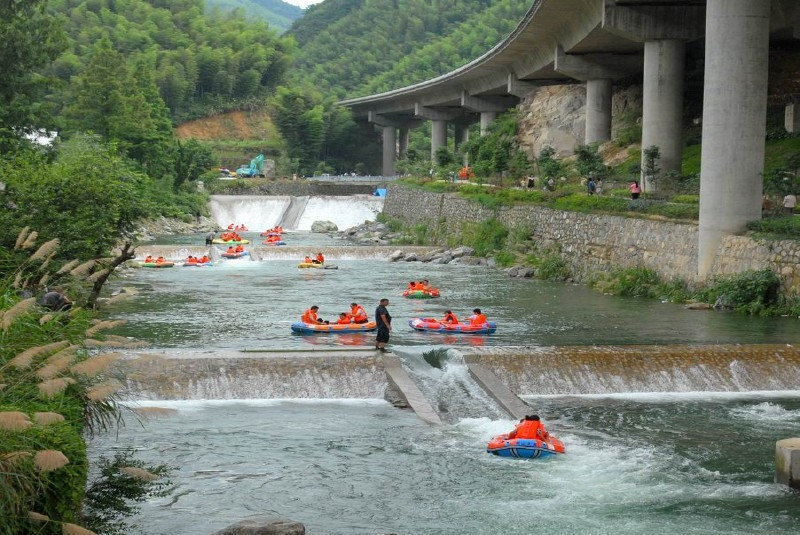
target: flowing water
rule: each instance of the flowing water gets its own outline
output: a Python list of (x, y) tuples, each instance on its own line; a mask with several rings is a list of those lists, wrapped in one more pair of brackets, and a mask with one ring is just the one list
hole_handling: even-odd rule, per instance
[[(339, 346), (371, 346), (372, 334), (296, 336), (288, 328), (310, 304), (319, 304), (321, 317), (330, 318), (356, 300), (371, 312), (380, 297), (389, 297), (394, 328), (390, 345), (447, 424), (433, 428), (381, 399), (301, 400), (153, 401), (146, 404), (174, 407), (176, 413), (140, 425), (130, 420), (117, 436), (100, 437), (93, 442), (93, 456), (110, 448), (134, 447), (141, 459), (175, 466), (173, 495), (147, 501), (136, 519), (145, 534), (209, 534), (250, 515), (273, 511), (304, 523), (309, 534), (345, 535), (385, 533), (439, 535), (525, 533), (638, 535), (796, 533), (800, 524), (800, 495), (773, 484), (775, 440), (800, 435), (800, 391), (723, 393), (637, 394), (594, 396), (547, 396), (526, 398), (567, 447), (567, 455), (533, 462), (502, 459), (484, 453), (489, 437), (509, 430), (514, 423), (477, 387), (458, 358), (446, 358), (439, 369), (428, 365), (421, 354), (432, 348), (572, 345), (800, 343), (797, 318), (763, 319), (713, 311), (689, 311), (678, 305), (649, 300), (608, 297), (578, 285), (511, 279), (496, 270), (478, 267), (388, 262), (386, 250), (351, 248), (325, 236), (295, 233), (296, 244), (325, 248), (337, 270), (299, 270), (294, 260), (273, 255), (260, 261), (238, 260), (217, 262), (213, 267), (140, 270), (116, 284), (138, 288), (139, 295), (113, 309), (112, 316), (129, 320), (117, 333), (149, 341), (155, 350), (189, 352), (204, 350), (335, 348)], [(406, 322), (412, 316), (440, 316), (447, 308), (465, 317), (477, 306), (499, 325), (497, 334), (485, 336), (445, 336), (413, 331)], [(399, 297), (408, 281), (426, 277), (443, 292), (440, 299), (421, 301)], [(161, 241), (175, 246), (203, 243), (200, 235)]]

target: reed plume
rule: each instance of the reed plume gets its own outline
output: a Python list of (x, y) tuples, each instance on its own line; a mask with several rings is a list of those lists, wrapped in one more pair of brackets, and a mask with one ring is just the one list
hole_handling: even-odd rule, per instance
[(60, 450), (42, 450), (36, 452), (34, 456), (34, 465), (42, 471), (51, 471), (56, 470), (70, 463), (69, 460)]
[(97, 535), (95, 532), (72, 523), (64, 523), (62, 526), (62, 535)]
[(25, 241), (30, 231), (30, 227), (26, 226), (19, 233), (15, 243), (14, 250), (19, 249)]
[(106, 276), (112, 271), (109, 269), (103, 269), (94, 273), (87, 277), (87, 281), (88, 280), (92, 282), (95, 282), (104, 276)]
[(51, 398), (66, 389), (70, 385), (75, 383), (74, 379), (67, 377), (58, 377), (60, 378), (51, 379), (38, 384), (38, 388), (41, 395), (47, 398)]
[(44, 315), (39, 318), (39, 325), (43, 325), (51, 320), (55, 317), (53, 314), (48, 313)]
[(13, 451), (0, 455), (0, 460), (2, 460), (11, 463), (15, 463), (24, 459), (32, 458), (32, 453), (28, 451)]
[(125, 320), (104, 320), (106, 321), (101, 321), (86, 330), (85, 333), (88, 336), (92, 336), (100, 331), (109, 329), (125, 324)]
[(123, 388), (123, 385), (118, 381), (114, 379), (109, 379), (90, 388), (86, 391), (86, 397), (92, 401), (99, 401), (104, 400)]
[(65, 354), (58, 358), (48, 362), (46, 365), (36, 371), (36, 376), (43, 380), (50, 379), (60, 374), (64, 370), (72, 364), (76, 356), (74, 355)]
[(22, 284), (22, 279), (23, 273), (21, 272), (17, 272), (15, 276), (14, 280), (12, 284), (12, 287), (16, 289), (20, 289)]
[[(56, 250), (49, 255), (47, 257), (44, 261), (39, 268), (39, 271), (44, 271), (50, 264), (56, 256), (57, 252)], [(40, 280), (39, 284), (43, 286), (44, 284), (45, 283)]]
[(70, 271), (74, 268), (79, 264), (79, 260), (75, 259), (69, 262), (60, 268), (56, 273), (58, 275), (62, 275)]
[(121, 356), (119, 353), (104, 353), (83, 361), (72, 366), (71, 371), (76, 374), (91, 377), (96, 376), (106, 371), (111, 364)]
[(33, 347), (28, 349), (17, 355), (8, 363), (18, 369), (24, 369), (30, 366), (34, 359), (42, 355), (61, 350), (69, 345), (69, 341), (63, 340), (65, 341), (54, 342), (46, 345)]
[(16, 319), (24, 314), (32, 308), (36, 302), (36, 298), (32, 297), (27, 299), (22, 300), (6, 311), (0, 323), (0, 328), (6, 332)]
[(21, 249), (28, 249), (34, 246), (38, 237), (38, 231), (32, 231), (21, 245)]
[(28, 518), (31, 520), (35, 521), (46, 522), (50, 521), (50, 518), (46, 515), (36, 512), (32, 511), (28, 511)]
[(33, 425), (28, 416), (24, 413), (17, 411), (4, 411), (0, 413), (0, 430), (11, 431), (23, 431)]
[(59, 238), (55, 238), (51, 240), (46, 242), (39, 247), (30, 257), (30, 261), (36, 261), (44, 259), (54, 253), (57, 249), (60, 243)]
[(80, 278), (84, 277), (89, 274), (94, 267), (97, 261), (92, 259), (83, 263), (72, 269), (69, 273), (72, 277)]
[(36, 424), (43, 425), (51, 425), (49, 424), (64, 422), (66, 418), (62, 415), (54, 412), (35, 412), (34, 415), (34, 420)]
[(153, 481), (159, 478), (159, 476), (139, 467), (128, 466), (120, 468), (120, 472), (140, 480), (145, 481)]
[[(48, 283), (50, 278), (50, 273), (45, 273), (39, 280), (38, 285), (43, 287), (47, 285), (47, 281)], [(46, 267), (43, 263), (42, 268)]]

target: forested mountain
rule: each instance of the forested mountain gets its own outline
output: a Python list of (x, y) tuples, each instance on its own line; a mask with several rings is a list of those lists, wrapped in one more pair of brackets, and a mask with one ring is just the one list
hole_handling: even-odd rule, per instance
[(291, 25), (296, 20), (303, 16), (303, 12), (302, 8), (287, 3), (280, 0), (206, 0), (207, 11), (210, 13), (215, 9), (219, 9), (224, 12), (229, 12), (235, 9), (242, 9), (248, 18), (255, 17), (266, 21), (272, 27), (280, 32), (286, 31)]
[(294, 24), (288, 33), (296, 37), (299, 47), (290, 77), (297, 83), (305, 83), (341, 98), (358, 96), (408, 85), (445, 73), (478, 57), (490, 49), (515, 28), (531, 4), (530, 0), (328, 0), (308, 10), (305, 16)]
[(281, 84), (295, 46), (291, 39), (282, 38), (265, 22), (245, 16), (242, 12), (204, 14), (204, 0), (51, 0), (47, 8), (60, 19), (68, 39), (67, 50), (45, 71), (65, 83), (51, 97), (57, 104), (71, 100), (69, 92), (73, 79), (83, 73), (101, 40), (109, 40), (112, 49), (120, 54), (129, 68), (143, 70), (152, 77), (174, 120), (210, 115), (220, 110), (245, 107), (249, 99), (261, 100)]

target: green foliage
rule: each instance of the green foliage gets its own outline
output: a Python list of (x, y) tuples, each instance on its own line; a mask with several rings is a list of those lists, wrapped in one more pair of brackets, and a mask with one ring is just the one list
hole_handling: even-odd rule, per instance
[(765, 237), (775, 239), (789, 239), (800, 240), (800, 217), (788, 215), (775, 217), (748, 222), (747, 225), (748, 230), (754, 231)]
[(40, 105), (42, 93), (50, 82), (48, 78), (36, 75), (35, 70), (43, 67), (58, 56), (66, 45), (64, 35), (56, 18), (45, 11), (47, 0), (21, 0), (0, 2), (0, 64), (4, 67), (0, 80), (0, 153), (8, 151), (21, 142), (21, 135), (29, 132), (33, 129), (52, 126), (46, 108)]
[(576, 158), (575, 162), (576, 170), (581, 177), (592, 177), (596, 179), (603, 179), (608, 175), (609, 171), (608, 167), (604, 165), (602, 158), (598, 152), (598, 146), (594, 144), (578, 146), (575, 150), (575, 154)]
[(475, 249), (475, 254), (479, 256), (486, 256), (495, 251), (499, 251), (504, 248), (509, 232), (500, 222), (493, 218), (476, 223), (465, 224), (462, 230), (462, 244), (470, 246)]
[(676, 195), (672, 197), (671, 201), (676, 203), (691, 204), (695, 204), (699, 205), (700, 198), (698, 194), (684, 194), (680, 195)]
[(280, 0), (207, 0), (207, 5), (211, 10), (218, 9), (221, 11), (231, 11), (235, 9), (240, 9), (245, 18), (257, 18), (265, 21), (272, 27), (280, 32), (284, 32), (290, 27), (293, 22), (303, 16), (303, 11), (300, 7), (286, 3)]
[(747, 314), (770, 314), (769, 308), (777, 304), (780, 280), (777, 274), (768, 269), (747, 271), (730, 276), (715, 278), (711, 285), (697, 293), (696, 297), (700, 300), (707, 303), (715, 303), (719, 301), (722, 305)]
[(516, 261), (516, 255), (508, 250), (503, 250), (497, 252), (494, 256), (496, 264), (501, 267), (509, 267), (513, 265)]
[[(169, 495), (171, 483), (167, 478), (172, 469), (166, 465), (149, 465), (133, 457), (133, 452), (129, 450), (116, 452), (112, 460), (102, 456), (98, 461), (99, 475), (90, 482), (86, 494), (84, 517), (84, 522), (93, 531), (107, 535), (123, 535), (130, 532), (131, 528), (126, 519), (136, 514), (139, 510), (138, 504), (149, 498)], [(153, 475), (153, 479), (137, 477), (124, 470), (133, 467)]]
[[(66, 89), (72, 77), (79, 75), (86, 69), (90, 51), (102, 40), (108, 40), (132, 71), (137, 64), (146, 64), (174, 120), (205, 116), (232, 109), (244, 109), (268, 95), (281, 83), (295, 46), (291, 39), (279, 37), (265, 22), (242, 16), (242, 12), (203, 14), (204, 0), (185, 0), (167, 3), (142, 0), (49, 0), (49, 10), (59, 14), (69, 38), (67, 52), (46, 69), (46, 73), (58, 77)], [(68, 94), (55, 87), (52, 98), (63, 106), (68, 100)]]
[(658, 297), (660, 293), (661, 280), (653, 270), (641, 267), (634, 268), (615, 270), (608, 274), (601, 276), (592, 283), (594, 287), (604, 292), (616, 295), (635, 297)]
[(303, 18), (295, 23), (290, 31), (300, 45), (292, 74), (297, 82), (306, 83), (341, 98), (370, 94), (390, 90), (434, 77), (473, 60), (493, 47), (516, 27), (529, 5), (517, 0), (402, 0), (375, 0), (368, 2), (352, 0), (339, 0), (311, 6)]
[(557, 198), (553, 204), (555, 209), (583, 212), (623, 212), (628, 210), (629, 204), (629, 200), (599, 195), (590, 196), (583, 194), (570, 195)]
[(518, 177), (526, 175), (530, 170), (530, 163), (524, 153), (518, 149), (516, 144), (517, 122), (516, 110), (511, 110), (497, 117), (490, 125), (486, 135), (474, 138), (464, 144), (463, 149), (467, 154), (477, 177), (487, 177), (507, 171)]
[(563, 163), (556, 158), (556, 150), (551, 146), (548, 145), (543, 147), (536, 161), (536, 165), (538, 169), (539, 176), (545, 179), (552, 177), (553, 178), (559, 177), (563, 175), (565, 171), (565, 167)]
[(565, 280), (571, 276), (569, 268), (563, 258), (556, 252), (551, 251), (539, 258), (533, 258), (531, 262), (536, 268), (536, 277), (543, 280), (560, 281)]

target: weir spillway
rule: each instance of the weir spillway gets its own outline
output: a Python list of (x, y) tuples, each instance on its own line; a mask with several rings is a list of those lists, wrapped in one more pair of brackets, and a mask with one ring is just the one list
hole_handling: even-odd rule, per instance
[[(518, 418), (527, 406), (515, 396), (589, 395), (650, 392), (735, 392), (796, 390), (800, 380), (800, 347), (788, 345), (675, 345), (671, 346), (590, 346), (477, 348), (464, 355), (464, 362), (479, 385), (510, 415)], [(398, 385), (402, 399), (404, 387), (393, 380), (391, 367), (397, 367), (398, 360), (386, 361), (372, 349), (350, 348), (341, 350), (185, 351), (129, 354), (121, 363), (132, 399), (148, 400), (205, 399), (278, 399), (301, 398), (335, 399), (339, 398), (376, 399), (396, 396)], [(426, 406), (424, 420), (436, 423)]]

